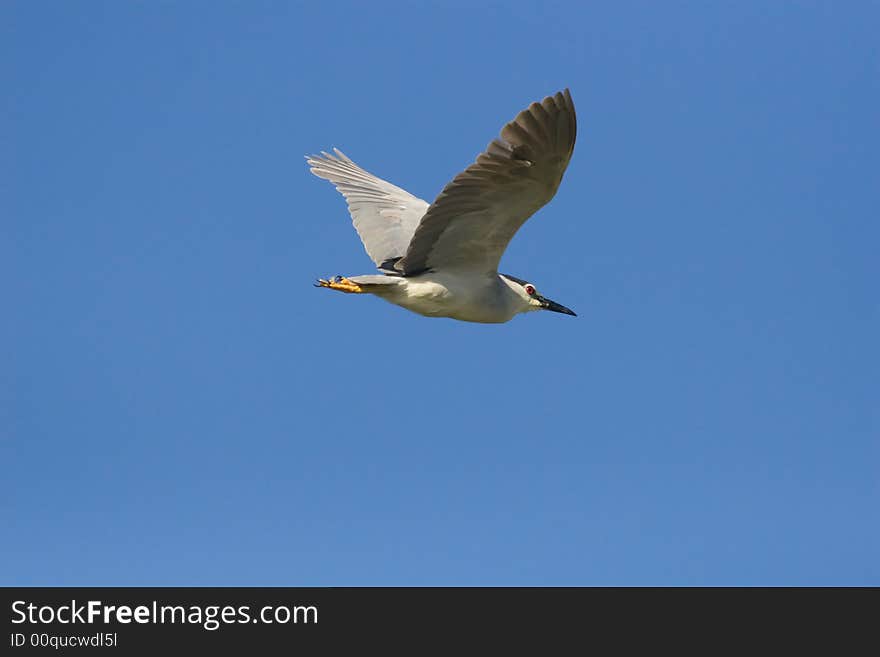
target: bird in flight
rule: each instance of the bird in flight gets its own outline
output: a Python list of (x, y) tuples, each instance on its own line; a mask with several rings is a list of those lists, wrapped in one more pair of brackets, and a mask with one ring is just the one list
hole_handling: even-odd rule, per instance
[(369, 293), (421, 315), (484, 323), (505, 323), (521, 312), (548, 310), (574, 316), (575, 312), (539, 294), (534, 284), (518, 277), (498, 273), (499, 262), (510, 240), (527, 219), (554, 197), (572, 155), (576, 136), (576, 114), (568, 88), (522, 110), (469, 166), (446, 185), (431, 205), (362, 169), (339, 150), (306, 158), (312, 173), (333, 183), (345, 198), (356, 229), (367, 252), (381, 273), (318, 280), (316, 286), (347, 293)]

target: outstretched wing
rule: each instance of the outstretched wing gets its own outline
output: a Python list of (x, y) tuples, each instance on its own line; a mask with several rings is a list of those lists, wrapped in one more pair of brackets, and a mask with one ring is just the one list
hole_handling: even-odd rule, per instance
[(495, 272), (501, 257), (511, 239), (524, 222), (554, 196), (573, 152), (576, 135), (576, 116), (569, 90), (565, 90), (538, 103), (534, 103), (503, 128), (500, 134), (474, 162), (447, 185), (428, 209), (415, 231), (405, 256), (393, 266), (405, 275), (414, 275), (427, 269), (443, 267)]
[(346, 199), (354, 225), (369, 256), (378, 267), (403, 256), (418, 224), (428, 208), (427, 202), (412, 195), (402, 189), (367, 172), (338, 150), (334, 149), (335, 155), (324, 152), (315, 156), (307, 156), (307, 162), (312, 173), (331, 182)]

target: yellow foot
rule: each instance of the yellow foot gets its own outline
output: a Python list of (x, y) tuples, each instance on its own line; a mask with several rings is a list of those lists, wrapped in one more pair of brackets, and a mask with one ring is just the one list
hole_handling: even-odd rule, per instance
[(317, 287), (323, 287), (336, 290), (347, 293), (363, 293), (364, 291), (359, 285), (344, 277), (340, 276), (337, 276), (329, 280), (319, 279), (315, 285)]

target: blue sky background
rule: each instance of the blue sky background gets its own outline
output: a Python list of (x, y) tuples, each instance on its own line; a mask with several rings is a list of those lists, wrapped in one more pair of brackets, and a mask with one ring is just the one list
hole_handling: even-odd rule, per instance
[[(880, 584), (880, 309), (878, 301), (880, 226), (880, 5), (874, 2), (331, 3), (233, 2), (17, 2), (0, 3), (0, 288), (6, 311), (0, 330), (1, 583), (21, 585), (610, 585)], [(578, 319), (544, 312), (492, 327), (423, 318), (372, 298), (339, 295), (310, 287), (315, 276), (372, 272), (339, 195), (307, 171), (302, 155), (337, 146), (369, 170), (430, 200), (521, 108), (568, 85), (579, 112), (579, 139), (557, 198), (522, 229), (505, 256), (502, 270), (536, 282), (542, 292), (579, 312)]]

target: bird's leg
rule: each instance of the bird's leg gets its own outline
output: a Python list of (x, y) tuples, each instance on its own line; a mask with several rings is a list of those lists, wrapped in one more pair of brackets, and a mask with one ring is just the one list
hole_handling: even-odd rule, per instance
[(364, 289), (360, 286), (347, 278), (340, 276), (336, 276), (329, 280), (319, 279), (315, 285), (317, 287), (323, 287), (347, 293), (364, 293)]

